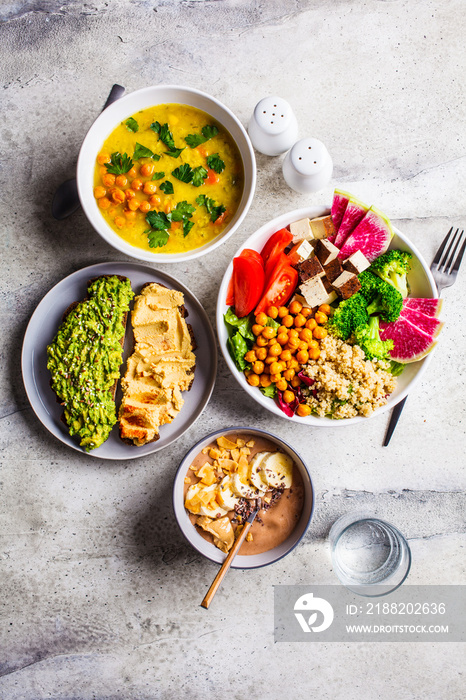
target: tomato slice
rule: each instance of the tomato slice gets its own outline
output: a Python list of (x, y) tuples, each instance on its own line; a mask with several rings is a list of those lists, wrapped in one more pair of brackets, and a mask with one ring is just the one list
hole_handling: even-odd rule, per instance
[(266, 268), (266, 277), (267, 275), (267, 266), (270, 272), (273, 270), (275, 259), (282, 253), (292, 240), (292, 235), (288, 229), (281, 229), (272, 235), (268, 240), (261, 252), (261, 255), (264, 261)]
[(233, 284), (235, 304), (235, 312), (238, 317), (241, 318), (247, 315), (253, 310), (260, 298), (263, 292), (265, 276), (263, 267), (254, 257), (239, 256), (233, 260), (234, 273), (233, 276)]
[[(232, 306), (235, 304), (234, 287), (234, 271), (230, 279), (229, 284), (227, 289), (226, 302), (227, 306)], [(263, 260), (260, 254), (256, 251), (252, 249), (245, 249), (241, 252), (240, 257), (249, 257), (254, 259), (263, 267), (264, 265)]]
[(280, 260), (278, 264), (276, 265), (266, 286), (266, 289), (255, 310), (256, 315), (267, 310), (269, 306), (281, 306), (285, 305), (292, 295), (296, 287), (298, 280), (298, 273), (296, 269)]

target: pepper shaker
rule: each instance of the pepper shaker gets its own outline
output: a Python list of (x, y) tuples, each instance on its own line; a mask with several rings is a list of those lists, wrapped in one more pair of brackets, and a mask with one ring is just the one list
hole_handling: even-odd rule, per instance
[(248, 126), (248, 132), (254, 148), (261, 153), (271, 156), (282, 154), (290, 148), (296, 140), (298, 135), (298, 127), (296, 118), (290, 104), (281, 97), (270, 96), (259, 101), (255, 108)]
[(282, 169), (284, 178), (291, 189), (304, 194), (315, 192), (324, 188), (330, 180), (333, 170), (333, 162), (327, 149), (321, 141), (315, 138), (305, 138), (296, 142), (286, 156), (283, 163)]

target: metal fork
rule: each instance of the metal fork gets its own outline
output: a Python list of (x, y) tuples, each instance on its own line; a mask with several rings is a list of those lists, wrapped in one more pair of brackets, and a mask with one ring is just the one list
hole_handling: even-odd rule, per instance
[[(439, 296), (440, 296), (443, 289), (453, 285), (456, 280), (458, 273), (466, 247), (466, 236), (464, 236), (464, 230), (460, 231), (458, 227), (454, 233), (452, 226), (442, 242), (435, 256), (430, 268), (431, 272), (436, 284)], [(392, 413), (383, 446), (388, 446), (389, 443), (408, 397), (406, 396), (402, 401), (395, 406)]]

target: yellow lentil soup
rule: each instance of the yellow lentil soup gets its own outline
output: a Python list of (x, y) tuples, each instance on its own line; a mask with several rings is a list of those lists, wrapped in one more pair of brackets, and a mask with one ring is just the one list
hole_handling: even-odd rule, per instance
[(131, 245), (158, 253), (178, 253), (198, 248), (218, 236), (233, 218), (241, 199), (244, 180), (241, 156), (230, 134), (208, 114), (191, 106), (179, 104), (165, 104), (142, 110), (120, 124), (105, 141), (96, 159), (94, 186), (94, 195), (101, 213), (113, 230)]

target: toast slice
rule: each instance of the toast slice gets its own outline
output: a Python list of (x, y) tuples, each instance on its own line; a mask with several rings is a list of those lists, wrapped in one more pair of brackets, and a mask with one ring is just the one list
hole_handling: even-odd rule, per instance
[(103, 444), (108, 437), (116, 420), (115, 396), (120, 373), (126, 325), (130, 302), (134, 295), (128, 278), (116, 275), (103, 275), (88, 282), (87, 295), (84, 300), (74, 302), (66, 310), (56, 336), (47, 349), (47, 366), (51, 374), (51, 387), (64, 410), (62, 420), (68, 427), (70, 434), (80, 437), (80, 444), (87, 452)]
[(141, 292), (135, 299), (131, 320), (134, 337), (134, 347), (126, 365), (126, 371), (121, 383), (123, 396), (119, 412), (120, 438), (129, 444), (139, 446), (159, 440), (159, 427), (174, 420), (184, 404), (182, 392), (189, 390), (193, 384), (196, 359), (194, 352), (196, 345), (192, 328), (185, 320), (187, 314), (182, 293), (157, 283), (148, 283), (141, 288)]

